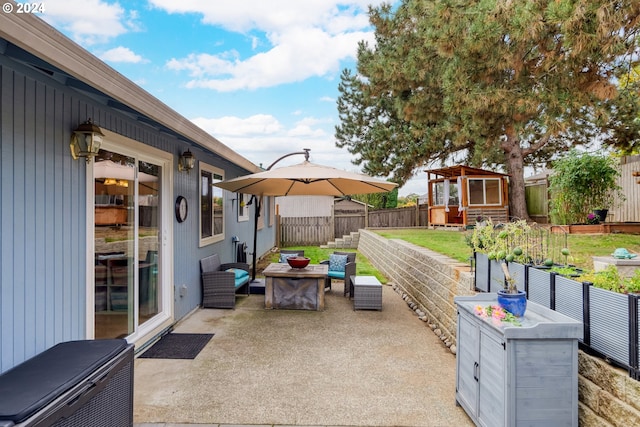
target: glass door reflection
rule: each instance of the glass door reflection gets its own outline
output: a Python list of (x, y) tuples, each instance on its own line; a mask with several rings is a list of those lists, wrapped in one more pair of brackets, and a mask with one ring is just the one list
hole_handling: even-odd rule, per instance
[(138, 161), (134, 158), (113, 152), (101, 150), (94, 166), (95, 216), (95, 338), (121, 338), (133, 334), (141, 324), (155, 316), (159, 311), (161, 296), (159, 290), (159, 202), (159, 182), (161, 167), (151, 163)]

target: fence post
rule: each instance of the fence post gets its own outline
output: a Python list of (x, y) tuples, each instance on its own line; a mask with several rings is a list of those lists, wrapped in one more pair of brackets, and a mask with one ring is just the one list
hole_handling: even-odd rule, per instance
[(632, 378), (638, 380), (640, 376), (640, 370), (638, 356), (638, 294), (629, 294), (629, 349), (629, 373)]
[[(473, 272), (474, 284), (474, 289), (477, 290), (477, 268), (475, 272)], [(473, 254), (473, 264), (477, 266), (477, 253), (474, 249)]]
[(589, 289), (594, 283), (588, 282), (583, 282), (583, 343), (590, 347), (590, 294)]
[(335, 198), (331, 206), (331, 214), (330, 225), (331, 231), (329, 240), (333, 240), (336, 238), (335, 229), (336, 225), (335, 214)]
[(365, 223), (364, 225), (366, 230), (369, 226), (369, 216), (368, 203), (365, 203)]
[(556, 281), (557, 273), (555, 272), (551, 272), (550, 275), (550, 309), (555, 311), (556, 301)]

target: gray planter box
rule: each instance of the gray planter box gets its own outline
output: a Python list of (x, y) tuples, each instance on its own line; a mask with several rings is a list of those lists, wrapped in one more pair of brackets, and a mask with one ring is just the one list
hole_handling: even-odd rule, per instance
[(478, 291), (487, 292), (489, 291), (489, 271), (490, 265), (489, 260), (487, 254), (476, 252), (475, 255), (475, 286)]
[[(535, 303), (564, 315), (582, 324), (583, 334), (582, 343), (595, 353), (628, 370), (631, 377), (640, 381), (640, 295), (627, 295), (593, 287), (589, 284), (556, 274), (547, 269), (543, 269), (512, 262), (507, 264), (511, 275), (516, 280), (517, 288), (526, 291), (529, 303)], [(486, 292), (495, 292), (502, 287), (501, 279), (503, 274), (499, 261), (489, 261), (486, 254), (476, 253), (476, 289)]]
[(555, 299), (555, 310), (578, 321), (583, 322), (583, 315), (584, 311), (583, 302), (583, 283), (558, 275), (555, 279), (555, 288), (556, 292)]
[(514, 279), (516, 284), (517, 289), (523, 291), (525, 290), (526, 276), (526, 266), (520, 263), (510, 262), (508, 265), (508, 269), (510, 273), (512, 279)]
[(629, 296), (590, 286), (589, 291), (590, 335), (590, 344), (591, 348), (624, 365), (628, 365), (630, 361), (629, 354), (629, 344), (630, 340), (629, 331), (630, 320), (629, 315)]
[(529, 269), (528, 298), (529, 300), (537, 303), (547, 308), (550, 308), (551, 294), (551, 272), (531, 267)]

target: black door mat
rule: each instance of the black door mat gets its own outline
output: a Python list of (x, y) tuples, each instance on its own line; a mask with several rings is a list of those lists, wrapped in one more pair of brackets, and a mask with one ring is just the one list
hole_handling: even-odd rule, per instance
[(176, 359), (194, 359), (215, 334), (203, 334), (169, 333), (163, 337), (151, 347), (139, 356), (141, 358)]

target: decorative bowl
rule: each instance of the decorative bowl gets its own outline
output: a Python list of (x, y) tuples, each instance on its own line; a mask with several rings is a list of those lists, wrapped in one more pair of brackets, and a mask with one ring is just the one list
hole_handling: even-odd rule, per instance
[(291, 268), (305, 268), (310, 262), (310, 258), (298, 256), (296, 257), (291, 257), (287, 258), (287, 261)]

